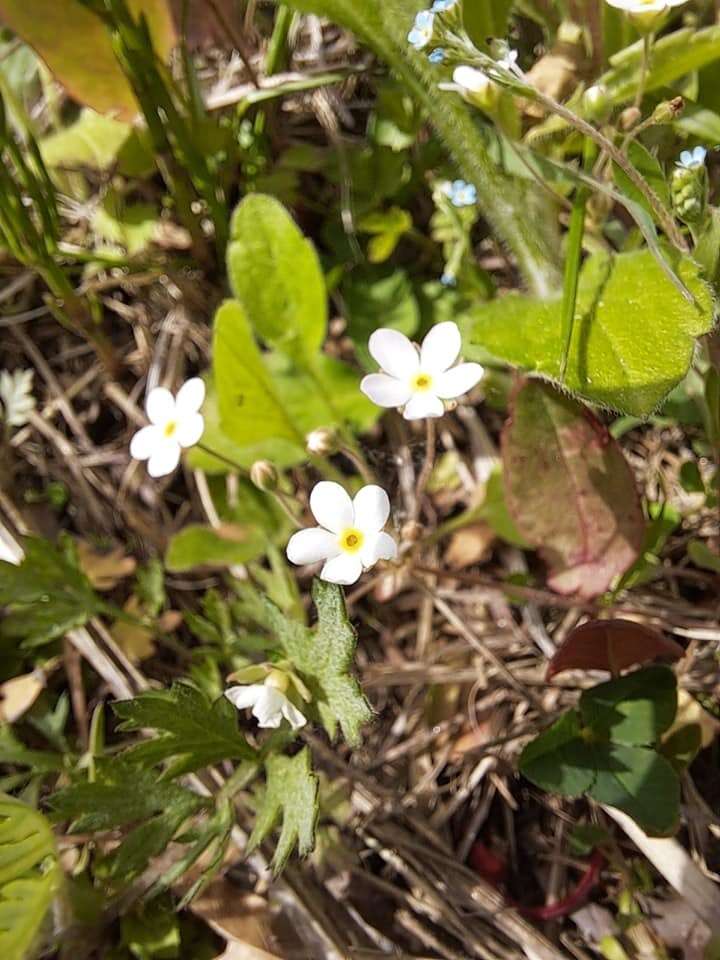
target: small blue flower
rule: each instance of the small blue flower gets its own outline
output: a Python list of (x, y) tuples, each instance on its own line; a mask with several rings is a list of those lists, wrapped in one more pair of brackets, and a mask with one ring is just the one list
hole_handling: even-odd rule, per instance
[(443, 13), (453, 8), (456, 4), (458, 0), (435, 0), (430, 11), (436, 13)]
[(422, 50), (429, 44), (432, 38), (434, 25), (434, 15), (432, 11), (428, 10), (424, 10), (419, 12), (416, 16), (413, 27), (408, 34), (408, 42), (417, 50)]
[(448, 193), (449, 198), (452, 204), (456, 207), (463, 207), (475, 205), (477, 202), (477, 190), (475, 186), (463, 180), (459, 179), (451, 183)]
[(430, 63), (437, 64), (442, 63), (446, 57), (444, 49), (440, 48), (436, 48), (430, 53), (428, 58)]
[(707, 154), (707, 149), (701, 146), (697, 146), (692, 150), (686, 150), (681, 153), (676, 165), (689, 170), (698, 168), (704, 165)]
[(443, 286), (448, 287), (453, 287), (457, 285), (457, 278), (453, 273), (449, 271), (445, 271), (440, 278), (440, 282)]

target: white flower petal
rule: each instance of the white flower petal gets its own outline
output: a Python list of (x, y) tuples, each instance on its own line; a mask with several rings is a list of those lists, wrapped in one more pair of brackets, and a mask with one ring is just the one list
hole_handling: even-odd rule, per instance
[(370, 353), (385, 373), (403, 380), (408, 380), (419, 370), (419, 358), (416, 348), (406, 336), (398, 331), (386, 328), (377, 330), (371, 335), (368, 345)]
[(490, 86), (491, 82), (485, 74), (485, 73), (475, 68), (465, 65), (461, 65), (454, 70), (453, 77), (453, 82), (463, 89), (473, 92), (483, 92)]
[(484, 368), (478, 363), (463, 363), (436, 376), (433, 382), (433, 391), (441, 398), (446, 400), (457, 398), (470, 391), (483, 378)]
[(285, 701), (282, 707), (282, 714), (294, 730), (295, 729), (299, 729), (306, 725), (306, 718), (294, 705), (286, 696)]
[(444, 406), (442, 400), (434, 394), (429, 392), (419, 392), (414, 394), (404, 409), (403, 415), (406, 420), (414, 420), (432, 417), (441, 417), (444, 413)]
[(286, 550), (288, 558), (292, 563), (299, 565), (310, 564), (337, 556), (341, 552), (336, 535), (321, 527), (316, 527), (299, 531), (290, 538)]
[(401, 381), (392, 376), (382, 373), (366, 375), (361, 382), (360, 389), (372, 402), (383, 407), (400, 407), (404, 405), (411, 395), (411, 391), (406, 380)]
[(175, 400), (176, 410), (177, 417), (185, 417), (196, 413), (201, 409), (205, 396), (205, 384), (201, 378), (195, 377), (184, 383), (178, 392)]
[(178, 422), (174, 436), (180, 446), (185, 448), (194, 446), (202, 437), (204, 430), (204, 419), (202, 415), (198, 413), (193, 413), (188, 415), (186, 414)]
[(378, 560), (391, 560), (397, 557), (398, 550), (397, 545), (393, 537), (386, 533), (380, 532), (367, 537), (360, 552), (361, 559), (365, 569), (369, 568), (375, 564)]
[(353, 500), (354, 516), (354, 525), (364, 533), (369, 534), (378, 532), (386, 525), (390, 512), (390, 502), (386, 491), (378, 485), (371, 484), (363, 487), (356, 495)]
[(157, 387), (149, 392), (146, 401), (146, 411), (148, 418), (152, 424), (163, 425), (169, 420), (173, 420), (175, 413), (175, 399), (170, 391), (162, 387)]
[(359, 554), (350, 554), (344, 553), (339, 556), (327, 561), (323, 567), (319, 577), (325, 581), (342, 585), (349, 585), (354, 583), (361, 577), (363, 566)]
[(452, 321), (448, 321), (435, 325), (424, 338), (421, 350), (421, 370), (436, 374), (446, 371), (454, 363), (460, 352), (462, 344), (460, 332), (457, 324)]
[(257, 720), (260, 727), (264, 728), (277, 729), (282, 721), (282, 709), (285, 698), (283, 694), (274, 687), (267, 685), (263, 685), (262, 691), (257, 698), (252, 711)]
[(263, 684), (252, 684), (250, 685), (235, 686), (227, 689), (224, 695), (238, 710), (245, 709), (252, 707), (265, 688)]
[(336, 534), (353, 525), (353, 511), (352, 502), (347, 492), (340, 484), (330, 481), (321, 481), (314, 486), (310, 498), (310, 508), (319, 525)]
[(136, 432), (132, 438), (130, 445), (130, 453), (131, 457), (137, 460), (145, 460), (149, 459), (157, 448), (163, 441), (163, 434), (161, 429), (154, 425), (149, 425)]
[(181, 449), (180, 445), (174, 440), (169, 440), (162, 438), (160, 442), (153, 451), (148, 461), (147, 469), (150, 476), (154, 478), (165, 476), (173, 472), (178, 465), (180, 459)]

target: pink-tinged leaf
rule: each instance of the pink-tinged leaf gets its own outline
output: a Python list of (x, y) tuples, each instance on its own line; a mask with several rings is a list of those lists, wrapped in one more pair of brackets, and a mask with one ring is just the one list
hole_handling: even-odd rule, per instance
[(640, 556), (645, 524), (633, 475), (617, 443), (590, 410), (538, 379), (522, 382), (513, 399), (510, 418), (503, 431), (502, 448), (507, 507), (521, 535), (542, 553), (550, 568), (548, 585), (560, 594), (589, 598), (602, 594)]
[[(76, 0), (0, 0), (0, 20), (37, 52), (53, 75), (74, 99), (100, 113), (111, 113), (120, 120), (131, 121), (139, 112), (137, 102), (114, 54), (109, 34), (102, 20)], [(137, 16), (142, 14), (146, 17), (158, 57), (166, 59), (175, 43), (175, 32), (171, 13), (166, 0), (128, 0), (129, 9)]]
[(604, 670), (616, 674), (629, 667), (646, 664), (656, 660), (671, 661), (679, 660), (684, 654), (683, 648), (674, 641), (667, 638), (659, 631), (643, 624), (623, 619), (590, 620), (571, 631), (548, 665), (546, 676), (548, 680), (562, 671), (571, 669), (590, 670)]

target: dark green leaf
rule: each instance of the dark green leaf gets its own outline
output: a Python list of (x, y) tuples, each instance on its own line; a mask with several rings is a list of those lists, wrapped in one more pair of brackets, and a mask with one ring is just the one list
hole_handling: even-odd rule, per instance
[(580, 701), (580, 710), (584, 723), (596, 733), (617, 743), (633, 745), (655, 744), (661, 734), (672, 725), (677, 711), (677, 683), (673, 671), (665, 666), (654, 665), (596, 686), (583, 692)]
[(568, 796), (579, 796), (589, 790), (595, 779), (595, 771), (592, 757), (588, 752), (586, 743), (581, 736), (582, 731), (579, 712), (572, 710), (564, 714), (547, 730), (525, 747), (519, 761), (519, 767), (524, 776), (543, 789), (552, 792), (558, 792)]

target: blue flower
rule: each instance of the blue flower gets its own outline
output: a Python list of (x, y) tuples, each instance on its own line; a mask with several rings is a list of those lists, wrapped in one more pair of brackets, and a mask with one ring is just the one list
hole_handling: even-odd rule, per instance
[(698, 168), (704, 165), (707, 154), (707, 149), (701, 146), (697, 146), (692, 150), (686, 150), (681, 153), (676, 165), (689, 170)]
[(475, 205), (477, 202), (477, 190), (475, 186), (463, 180), (458, 179), (448, 186), (447, 194), (452, 204), (456, 207), (463, 207)]
[(434, 25), (434, 15), (432, 11), (428, 10), (424, 10), (419, 12), (416, 16), (413, 27), (408, 34), (408, 42), (417, 50), (422, 50), (429, 44), (432, 38)]
[(440, 282), (443, 286), (448, 287), (453, 287), (457, 285), (457, 277), (453, 273), (449, 271), (445, 271), (440, 278)]
[(440, 13), (445, 12), (453, 8), (456, 4), (457, 0), (435, 0), (430, 11), (436, 13)]
[(431, 63), (435, 64), (442, 63), (445, 58), (445, 53), (444, 49), (440, 48), (436, 48), (430, 53), (428, 58)]

